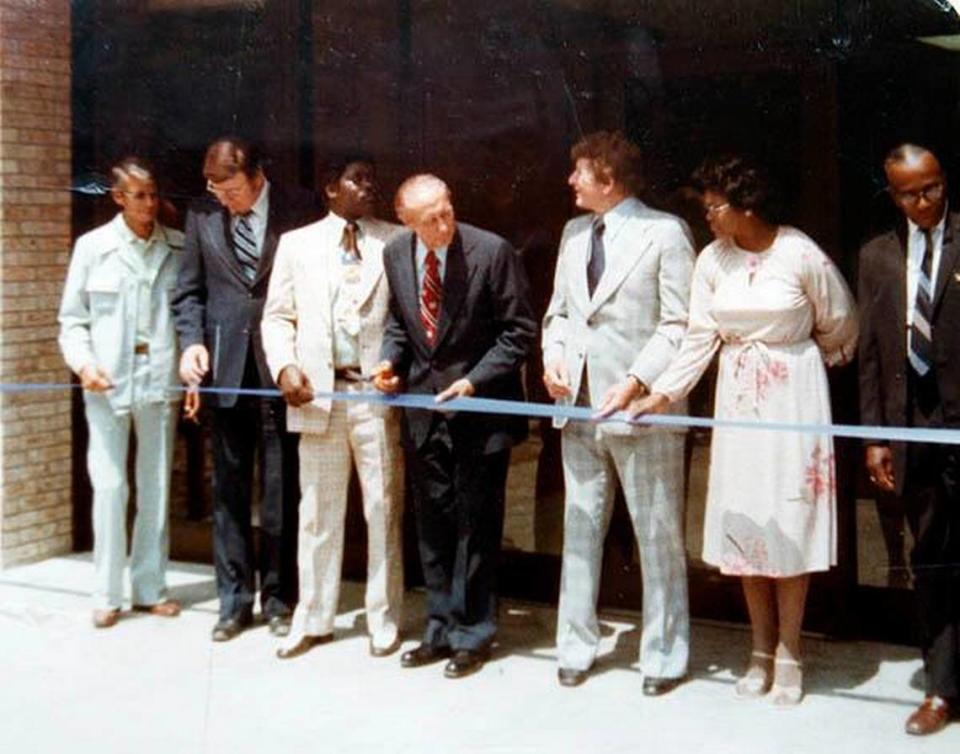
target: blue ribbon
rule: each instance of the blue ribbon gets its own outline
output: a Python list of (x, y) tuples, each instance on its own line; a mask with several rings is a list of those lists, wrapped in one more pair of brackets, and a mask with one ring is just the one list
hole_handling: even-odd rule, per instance
[[(618, 422), (647, 426), (716, 428), (810, 433), (869, 440), (917, 442), (960, 445), (960, 429), (915, 428), (894, 426), (825, 425), (770, 422), (756, 422), (677, 415), (655, 414), (644, 415), (640, 421), (631, 420), (625, 412), (617, 412), (609, 417), (597, 418), (594, 408), (471, 397), (437, 403), (432, 395), (403, 394), (389, 395), (372, 392), (316, 392), (315, 397), (339, 401), (350, 401), (447, 412), (457, 411), (542, 418), (563, 418), (576, 421), (597, 422)], [(78, 384), (56, 383), (0, 383), (0, 393), (55, 391), (81, 388)], [(281, 391), (274, 389), (199, 387), (198, 392), (209, 394), (231, 394), (273, 398), (281, 398)], [(170, 392), (185, 392), (187, 387), (172, 386)]]

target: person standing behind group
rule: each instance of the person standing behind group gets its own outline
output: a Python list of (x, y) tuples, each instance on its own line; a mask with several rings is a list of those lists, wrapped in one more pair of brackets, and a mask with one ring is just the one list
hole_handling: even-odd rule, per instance
[[(743, 157), (708, 159), (694, 175), (715, 240), (702, 251), (695, 266), (688, 329), (678, 356), (651, 387), (651, 395), (630, 405), (629, 415), (663, 411), (690, 391), (720, 349), (715, 414), (719, 419), (825, 426), (832, 422), (825, 366), (845, 364), (855, 352), (858, 329), (854, 302), (842, 276), (824, 252), (802, 231), (776, 222), (771, 186), (763, 169)], [(751, 622), (753, 640), (749, 667), (734, 689), (739, 697), (761, 697), (769, 692), (774, 705), (793, 706), (803, 698), (800, 635), (810, 572), (824, 571), (836, 564), (837, 543), (835, 470), (832, 437), (828, 434), (721, 428), (713, 429), (705, 518), (703, 561), (741, 578)]]
[(372, 656), (386, 656), (400, 647), (399, 624), (403, 595), (401, 527), (403, 496), (403, 476), (398, 409), (375, 403), (332, 401), (313, 392), (361, 393), (369, 389), (365, 381), (378, 362), (389, 296), (382, 258), (384, 244), (399, 228), (372, 217), (378, 190), (373, 165), (366, 159), (331, 160), (323, 183), (329, 212), (324, 219), (281, 236), (261, 325), (267, 361), (288, 405), (288, 430), (300, 433), (300, 501), (298, 553), (300, 599), (294, 614), (289, 643), (276, 652), (282, 660), (296, 657), (333, 638), (333, 625), (339, 598), (344, 541), (344, 522), (352, 461), (356, 464), (367, 525), (368, 561), (365, 605)]
[[(243, 139), (226, 136), (209, 145), (202, 170), (211, 196), (194, 202), (187, 213), (184, 255), (173, 304), (181, 346), (180, 377), (188, 386), (197, 386), (209, 376), (211, 385), (226, 392), (209, 394), (205, 402), (211, 407), (214, 473), (214, 554), (220, 609), (212, 634), (213, 641), (228, 641), (252, 624), (257, 572), (260, 577), (260, 606), (272, 634), (284, 637), (289, 631), (291, 610), (297, 599), (296, 544), (298, 491), (297, 437), (287, 432), (283, 399), (234, 394), (234, 388), (276, 388), (264, 356), (260, 333), (262, 310), (280, 233), (309, 223), (315, 213), (310, 197), (274, 185), (265, 177), (258, 148)], [(255, 557), (251, 516), (255, 450), (259, 448), (260, 465), (259, 565)], [(188, 394), (188, 415), (197, 411), (197, 393)]]
[[(860, 251), (859, 292), (862, 333), (859, 352), (861, 421), (867, 425), (957, 429), (960, 424), (960, 213), (948, 210), (946, 177), (936, 156), (926, 148), (904, 143), (890, 152), (884, 164), (890, 196), (903, 217), (897, 228), (871, 239)], [(869, 443), (866, 448), (866, 465), (872, 483), (885, 493), (901, 497), (914, 540), (912, 560), (925, 675), (925, 699), (906, 721), (906, 732), (922, 736), (941, 730), (960, 709), (960, 463), (957, 446), (928, 443)]]
[[(396, 211), (407, 230), (393, 239), (384, 250), (384, 264), (390, 289), (390, 308), (382, 348), (382, 361), (375, 371), (374, 386), (388, 394), (400, 391), (435, 396), (435, 402), (470, 396), (523, 400), (520, 372), (535, 335), (527, 281), (518, 255), (506, 240), (455, 219), (450, 190), (440, 178), (423, 173), (407, 179), (396, 192)], [(486, 660), (497, 629), (496, 573), (502, 537), (506, 481), (511, 447), (525, 438), (528, 424), (523, 417), (404, 409), (403, 434), (405, 454), (415, 492), (415, 511), (420, 553), (427, 594), (427, 623), (421, 644), (400, 657), (403, 667), (417, 667), (450, 657), (443, 674), (457, 679), (479, 670)]]
[(157, 222), (159, 201), (156, 182), (151, 168), (142, 158), (128, 157), (113, 167), (111, 196), (121, 211), (109, 222), (78, 238), (73, 252), (59, 312), (59, 344), (66, 363), (80, 378), (89, 433), (87, 462), (93, 493), (95, 596), (94, 627), (109, 628), (118, 621), (123, 601), (123, 576), (127, 550), (128, 454), (131, 426), (136, 434), (135, 482), (137, 511), (133, 529), (130, 570), (133, 610), (165, 617), (177, 617), (181, 604), (167, 597), (168, 519), (170, 478), (179, 394), (168, 389), (176, 382), (178, 346), (170, 311), (170, 291), (176, 279), (184, 235)]
[[(636, 197), (642, 178), (640, 150), (617, 132), (597, 132), (584, 138), (570, 150), (574, 168), (569, 180), (578, 207), (589, 212), (568, 222), (563, 234), (552, 296), (543, 326), (544, 382), (550, 396), (561, 402), (594, 407), (602, 417), (626, 407), (633, 398), (643, 395), (674, 356), (684, 333), (694, 255), (686, 228), (679, 218), (650, 208)], [(673, 430), (634, 427), (621, 423), (556, 422), (562, 429), (562, 453), (566, 495), (561, 585), (557, 632), (560, 685), (575, 686), (583, 682), (595, 660), (600, 634), (596, 613), (603, 545), (619, 479), (638, 541), (643, 583), (643, 624), (640, 653), (644, 695), (659, 695), (669, 691), (687, 674), (689, 626), (685, 555), (682, 530), (683, 434)]]

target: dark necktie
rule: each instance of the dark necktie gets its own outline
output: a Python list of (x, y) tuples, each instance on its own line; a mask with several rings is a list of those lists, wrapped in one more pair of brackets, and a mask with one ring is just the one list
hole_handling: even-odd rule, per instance
[(605, 251), (603, 237), (605, 227), (602, 216), (598, 216), (593, 220), (590, 250), (590, 256), (587, 267), (587, 280), (589, 293), (591, 298), (604, 272), (605, 264)]
[(259, 260), (259, 254), (252, 226), (250, 222), (250, 212), (238, 217), (234, 232), (234, 250), (246, 278), (251, 281), (255, 278)]
[(427, 341), (432, 346), (435, 342), (441, 302), (442, 298), (442, 287), (439, 272), (439, 261), (434, 251), (429, 248), (425, 260), (425, 270), (420, 299), (420, 319), (423, 325)]
[(916, 296), (912, 322), (910, 330), (910, 344), (908, 359), (918, 375), (923, 376), (929, 372), (932, 364), (932, 304), (933, 292), (932, 279), (933, 242), (931, 230), (924, 230), (924, 252), (920, 270), (918, 275)]
[(358, 244), (358, 239), (359, 227), (357, 222), (353, 221), (347, 221), (344, 227), (341, 243), (342, 248), (352, 255), (357, 260), (361, 260), (361, 255)]

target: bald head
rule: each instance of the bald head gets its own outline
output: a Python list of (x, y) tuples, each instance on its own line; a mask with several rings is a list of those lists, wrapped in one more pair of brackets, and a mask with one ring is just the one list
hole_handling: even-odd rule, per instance
[(933, 152), (923, 147), (907, 143), (897, 147), (888, 154), (884, 166), (892, 199), (904, 215), (922, 229), (934, 228), (943, 217), (946, 204), (946, 180), (940, 164)]
[(397, 190), (395, 198), (395, 210), (400, 221), (415, 233), (427, 248), (436, 249), (448, 246), (452, 240), (456, 230), (451, 193), (446, 183), (433, 174), (419, 174), (406, 179)]

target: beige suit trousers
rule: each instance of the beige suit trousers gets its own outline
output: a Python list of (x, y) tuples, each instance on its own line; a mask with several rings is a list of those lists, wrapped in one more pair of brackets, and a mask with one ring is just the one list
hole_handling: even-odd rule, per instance
[[(403, 465), (399, 434), (399, 418), (394, 410), (378, 416), (370, 404), (348, 401), (333, 401), (328, 430), (324, 434), (304, 433), (300, 439), (300, 481), (302, 495), (299, 510), (298, 558), (300, 599), (294, 614), (290, 640), (293, 645), (305, 635), (318, 636), (332, 633), (339, 597), (344, 541), (344, 525), (352, 460), (356, 464), (362, 492), (364, 514), (368, 529), (368, 555), (365, 603), (368, 630), (375, 647), (387, 647), (397, 639), (403, 593), (402, 537)], [(362, 385), (336, 380), (335, 391), (362, 391)]]

